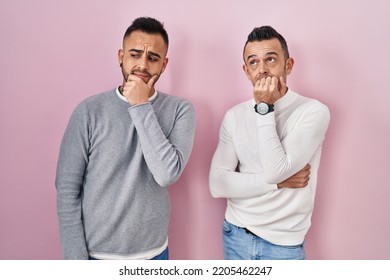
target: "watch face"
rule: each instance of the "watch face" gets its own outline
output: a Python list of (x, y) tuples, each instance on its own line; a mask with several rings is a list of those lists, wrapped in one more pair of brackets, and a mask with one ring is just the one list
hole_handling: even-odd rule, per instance
[(269, 109), (269, 108), (268, 104), (267, 104), (263, 102), (262, 102), (257, 105), (257, 109), (259, 114), (264, 115), (268, 113)]

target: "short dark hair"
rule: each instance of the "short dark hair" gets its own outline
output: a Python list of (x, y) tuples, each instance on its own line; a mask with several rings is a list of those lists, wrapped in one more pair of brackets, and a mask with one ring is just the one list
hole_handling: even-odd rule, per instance
[[(250, 42), (268, 40), (275, 38), (277, 38), (280, 43), (286, 59), (289, 58), (289, 53), (287, 43), (283, 36), (276, 31), (275, 29), (270, 26), (260, 26), (262, 27), (257, 27), (253, 29), (251, 33), (248, 35), (247, 40), (244, 46), (244, 49), (243, 54), (245, 51), (246, 45)], [(245, 62), (245, 57), (244, 60)]]
[(149, 17), (140, 17), (136, 19), (132, 22), (132, 23), (127, 29), (124, 35), (123, 40), (133, 32), (136, 31), (141, 31), (150, 34), (160, 34), (162, 37), (168, 49), (169, 44), (169, 40), (167, 32), (164, 28), (164, 24), (159, 21), (153, 18)]

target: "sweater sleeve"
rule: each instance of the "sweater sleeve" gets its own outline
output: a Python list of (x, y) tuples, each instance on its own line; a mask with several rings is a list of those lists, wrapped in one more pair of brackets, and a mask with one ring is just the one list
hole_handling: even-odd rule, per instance
[[(167, 187), (177, 181), (184, 169), (187, 163), (192, 149), (195, 130), (195, 111), (193, 106), (190, 102), (186, 101), (179, 104), (174, 113), (174, 123), (173, 127), (169, 135), (165, 135), (160, 126), (159, 121), (150, 102), (130, 107), (129, 111), (138, 135), (145, 160), (156, 182), (163, 187)], [(173, 113), (169, 110), (166, 110), (167, 113)]]
[(87, 111), (85, 103), (81, 103), (75, 110), (70, 119), (62, 140), (57, 167), (56, 181), (57, 195), (57, 208), (59, 220), (61, 240), (65, 259), (88, 259), (88, 255), (84, 233), (81, 211), (81, 195), (84, 173), (88, 160), (88, 144), (89, 146), (88, 134)]
[(212, 160), (209, 176), (209, 185), (212, 196), (218, 198), (249, 198), (262, 195), (269, 192), (277, 189), (277, 185), (273, 184), (269, 184), (264, 181), (262, 174), (258, 173), (253, 174), (238, 172), (236, 170), (239, 162), (232, 138), (232, 134), (234, 130), (234, 118), (227, 113), (225, 116), (221, 126), (218, 145)]
[(288, 120), (295, 122), (294, 127), (287, 135), (284, 139), (280, 140), (276, 130), (275, 113), (271, 113), (264, 116), (258, 115), (256, 120), (257, 124), (257, 129), (259, 152), (261, 156), (261, 161), (265, 170), (265, 178), (268, 183), (278, 183), (283, 181), (290, 177), (302, 169), (305, 165), (309, 163), (317, 150), (321, 147), (330, 119), (330, 114), (328, 108), (319, 102), (315, 102), (301, 110), (300, 114), (294, 116), (294, 120)]

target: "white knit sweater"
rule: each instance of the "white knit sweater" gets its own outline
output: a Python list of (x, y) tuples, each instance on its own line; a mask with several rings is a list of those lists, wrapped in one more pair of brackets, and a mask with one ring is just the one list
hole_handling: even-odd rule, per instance
[[(225, 217), (228, 221), (238, 226), (247, 228), (254, 233), (272, 243), (280, 245), (296, 245), (303, 242), (311, 223), (311, 217), (313, 209), (322, 144), (330, 119), (329, 109), (323, 104), (315, 100), (304, 97), (288, 89), (287, 94), (275, 103), (275, 111), (264, 116), (257, 114), (254, 110), (255, 101), (252, 99), (235, 106), (226, 113), (221, 126), (219, 142), (212, 161), (209, 180), (211, 193), (215, 197), (227, 198), (227, 207)], [(301, 170), (308, 162), (311, 166), (311, 173), (308, 187), (296, 189), (284, 188), (278, 189), (276, 185)]]

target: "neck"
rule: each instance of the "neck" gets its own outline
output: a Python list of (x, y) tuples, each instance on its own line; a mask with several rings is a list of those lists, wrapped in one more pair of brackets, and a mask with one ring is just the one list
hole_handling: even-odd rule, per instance
[(282, 97), (283, 96), (288, 92), (289, 88), (287, 86), (284, 93), (282, 93)]

